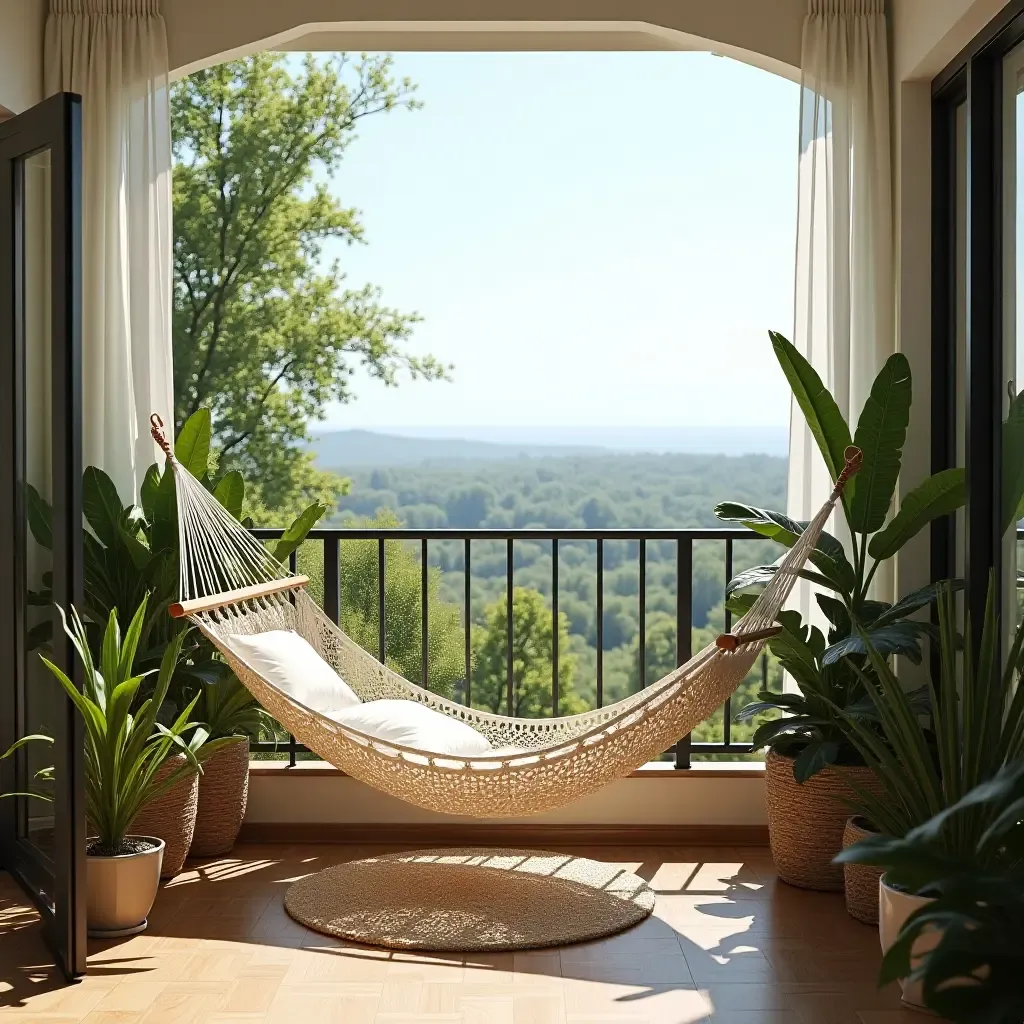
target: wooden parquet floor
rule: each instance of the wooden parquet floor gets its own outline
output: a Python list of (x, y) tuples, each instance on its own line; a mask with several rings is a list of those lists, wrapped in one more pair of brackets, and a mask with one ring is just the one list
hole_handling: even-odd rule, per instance
[(182, 874), (162, 887), (146, 933), (126, 940), (91, 944), (88, 976), (76, 985), (64, 986), (42, 942), (38, 920), (9, 876), (0, 874), (0, 1020), (38, 1024), (528, 1024), (856, 1024), (923, 1022), (928, 1018), (902, 1007), (893, 988), (879, 992), (874, 984), (879, 960), (877, 932), (847, 916), (841, 895), (800, 891), (777, 881), (767, 849), (577, 848), (566, 851), (622, 864), (646, 878), (659, 893), (656, 914), (630, 932), (604, 941), (550, 951), (484, 956), (429, 956), (388, 952), (342, 943), (300, 927), (283, 911), (283, 893), (294, 879), (340, 861), (381, 851), (381, 847), (241, 845), (228, 857), (188, 865)]

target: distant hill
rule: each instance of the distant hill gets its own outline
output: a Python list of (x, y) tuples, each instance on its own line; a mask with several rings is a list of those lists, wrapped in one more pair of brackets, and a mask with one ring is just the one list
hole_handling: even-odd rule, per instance
[(492, 461), (530, 457), (604, 455), (608, 450), (597, 446), (500, 443), (452, 438), (431, 438), (411, 437), (360, 430), (327, 431), (314, 438), (310, 446), (320, 468), (343, 470), (357, 467), (376, 466), (418, 465), (430, 462), (470, 461)]
[(320, 468), (343, 471), (347, 468), (396, 466), (461, 461), (487, 461), (574, 456), (598, 456), (625, 452), (741, 455), (764, 454), (783, 457), (787, 454), (788, 430), (775, 427), (702, 427), (686, 428), (454, 427), (396, 428), (395, 432), (359, 430), (326, 431), (315, 437), (310, 446)]

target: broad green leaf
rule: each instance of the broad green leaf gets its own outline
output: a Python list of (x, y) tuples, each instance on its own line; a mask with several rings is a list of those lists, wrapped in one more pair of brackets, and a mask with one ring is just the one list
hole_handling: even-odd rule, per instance
[(231, 471), (221, 478), (213, 492), (214, 496), (223, 507), (236, 519), (240, 519), (244, 500), (245, 488), (241, 473), (237, 471)]
[[(845, 466), (845, 449), (851, 445), (850, 430), (837, 404), (811, 365), (786, 338), (775, 332), (769, 332), (774, 351), (792, 390), (793, 394), (805, 417), (808, 427), (818, 446), (832, 479), (836, 480)], [(844, 493), (844, 503), (850, 502), (856, 490), (854, 477)]]
[(161, 476), (159, 467), (154, 463), (147, 470), (140, 488), (140, 502), (147, 517), (152, 521), (156, 507), (157, 499)]
[(119, 539), (127, 551), (132, 563), (137, 570), (141, 571), (145, 569), (152, 557), (152, 553), (145, 541), (145, 534), (131, 531), (123, 525), (119, 525), (118, 530)]
[(1013, 399), (1007, 417), (1002, 426), (1002, 475), (1003, 529), (1007, 530), (1024, 515), (1021, 508), (1024, 497), (1024, 391)]
[(151, 547), (154, 552), (167, 550), (176, 552), (179, 540), (178, 535), (176, 487), (173, 471), (168, 463), (164, 469), (153, 497), (153, 511), (151, 515), (152, 526), (151, 533)]
[(920, 640), (921, 636), (932, 634), (933, 628), (930, 623), (907, 619), (902, 619), (880, 627), (871, 627), (863, 634), (855, 634), (832, 645), (825, 651), (822, 660), (823, 665), (830, 665), (851, 654), (867, 654), (867, 641), (879, 655), (886, 656), (892, 654), (899, 654), (909, 657), (915, 664), (920, 662), (921, 657)]
[(47, 550), (52, 550), (52, 510), (50, 506), (41, 496), (34, 486), (26, 483), (25, 487), (26, 499), (26, 510), (29, 527), (34, 538), (39, 545)]
[(318, 502), (310, 505), (298, 516), (288, 528), (277, 543), (273, 552), (273, 556), (283, 563), (288, 556), (299, 547), (309, 532), (326, 512), (329, 507)]
[(868, 548), (869, 554), (876, 560), (889, 559), (926, 525), (940, 516), (952, 513), (964, 505), (966, 501), (966, 488), (965, 473), (962, 468), (953, 468), (939, 472), (921, 483), (902, 499), (899, 510), (889, 523), (871, 538)]
[(112, 480), (101, 469), (91, 466), (84, 471), (82, 484), (83, 488), (82, 498), (84, 516), (98, 539), (107, 549), (117, 544), (118, 528), (124, 509)]
[(875, 379), (859, 420), (853, 443), (863, 452), (863, 460), (850, 506), (850, 525), (856, 531), (870, 534), (880, 529), (884, 523), (892, 501), (900, 471), (902, 454), (909, 422), (912, 393), (911, 369), (905, 355), (895, 352), (887, 361)]
[(184, 423), (175, 442), (175, 456), (180, 464), (198, 479), (202, 479), (208, 472), (211, 437), (211, 418), (209, 408), (200, 408)]
[(794, 760), (793, 771), (795, 780), (801, 784), (826, 767), (835, 763), (839, 755), (839, 744), (831, 740), (810, 743)]
[(965, 581), (958, 579), (950, 581), (942, 581), (925, 586), (907, 595), (894, 605), (888, 607), (873, 619), (864, 623), (873, 627), (880, 627), (902, 619), (927, 606), (937, 601), (940, 594), (945, 591), (954, 592), (962, 590)]

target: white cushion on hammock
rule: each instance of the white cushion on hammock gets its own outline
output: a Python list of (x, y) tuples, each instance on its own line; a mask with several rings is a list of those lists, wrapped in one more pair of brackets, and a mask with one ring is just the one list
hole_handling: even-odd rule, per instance
[(322, 714), (361, 704), (358, 696), (305, 639), (293, 630), (271, 630), (254, 634), (229, 634), (225, 636), (228, 646), (253, 670), (297, 702)]
[(434, 753), (467, 757), (486, 754), (491, 750), (491, 744), (483, 735), (464, 723), (432, 709), (414, 700), (380, 699), (331, 713), (328, 717), (339, 723), (380, 740)]

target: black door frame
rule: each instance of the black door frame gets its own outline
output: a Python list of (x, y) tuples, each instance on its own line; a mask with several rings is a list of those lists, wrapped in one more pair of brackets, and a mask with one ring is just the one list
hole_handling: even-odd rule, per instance
[[(1003, 398), (1005, 394), (1003, 308), (1003, 229), (1002, 74), (1004, 57), (1024, 39), (1024, 0), (1014, 0), (932, 82), (932, 472), (956, 465), (956, 399), (959, 386), (965, 388), (965, 462), (968, 496), (966, 515), (966, 607), (975, 625), (982, 622), (991, 575), (997, 580), (997, 602), (1002, 598), (1003, 555), (1001, 442)], [(966, 122), (966, 284), (966, 381), (956, 380), (957, 269), (956, 116), (962, 105)], [(955, 575), (955, 528), (952, 516), (932, 524), (931, 569), (933, 580)], [(980, 643), (980, 628), (974, 629), (975, 644)]]
[[(0, 551), (0, 643), (15, 668), (0, 680), (0, 749), (5, 749), (23, 732), (20, 676), (24, 663), (24, 496), (17, 482), (24, 479), (25, 368), (22, 336), (24, 299), (23, 246), (24, 157), (46, 149), (50, 154), (51, 190), (51, 419), (53, 591), (56, 605), (83, 604), (82, 512), (81, 197), (81, 104), (78, 96), (66, 93), (54, 96), (0, 126), (0, 510), (0, 523), (9, 524)], [(54, 856), (52, 861), (17, 835), (19, 800), (0, 800), (0, 859), (38, 906), (58, 963), (69, 979), (84, 973), (86, 949), (85, 880), (84, 737), (81, 721), (70, 699), (64, 698), (60, 717), (54, 724)], [(56, 623), (50, 657), (80, 686), (81, 672), (70, 641)], [(8, 791), (16, 780), (14, 760), (0, 761), (0, 788)]]

